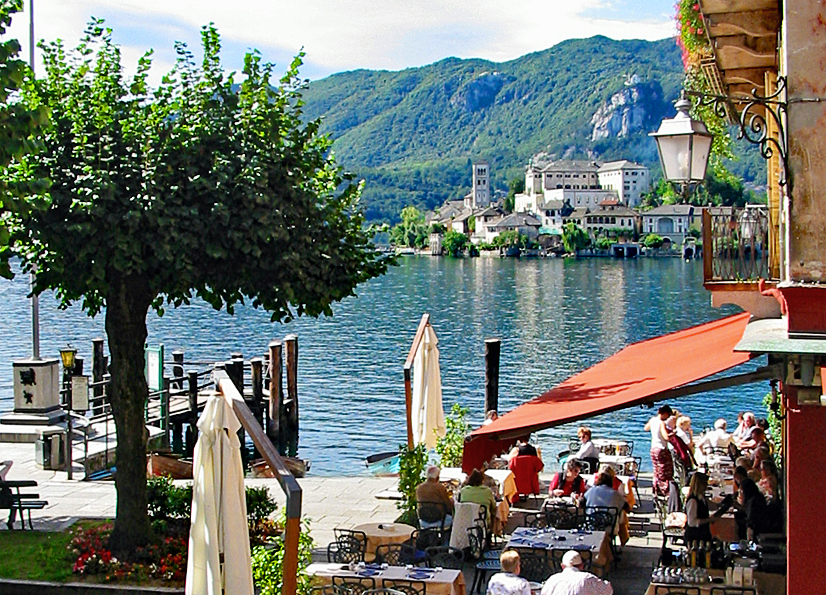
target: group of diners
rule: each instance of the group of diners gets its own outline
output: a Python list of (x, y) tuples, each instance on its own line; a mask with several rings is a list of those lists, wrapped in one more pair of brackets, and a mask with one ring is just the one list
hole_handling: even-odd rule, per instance
[[(563, 555), (561, 563), (562, 571), (552, 575), (542, 584), (541, 595), (613, 595), (613, 589), (610, 583), (584, 570), (584, 564), (581, 556), (576, 550), (570, 550)], [(488, 583), (487, 590), (487, 595), (531, 595), (532, 591), (530, 583), (520, 576), (521, 567), (519, 553), (515, 550), (505, 550), (500, 556), (501, 571), (493, 576)]]
[[(738, 414), (738, 425), (734, 433), (728, 433), (726, 419), (717, 419), (712, 430), (706, 431), (702, 436), (693, 437), (690, 426), (690, 418), (679, 414), (668, 405), (662, 405), (644, 428), (651, 433), (651, 455), (654, 472), (653, 484), (655, 497), (668, 498), (668, 512), (683, 510), (686, 516), (685, 537), (687, 541), (711, 541), (711, 525), (719, 520), (728, 509), (733, 509), (739, 539), (752, 539), (760, 533), (773, 533), (782, 531), (782, 508), (778, 491), (779, 482), (768, 436), (768, 424), (765, 419), (758, 420), (752, 412)], [(710, 512), (712, 505), (709, 498), (710, 468), (717, 470), (724, 481), (731, 481), (731, 494), (722, 500), (714, 514)], [(683, 483), (689, 485), (683, 508), (680, 487)]]
[[(416, 487), (416, 497), (418, 504), (419, 523), (421, 528), (446, 528), (452, 525), (455, 504), (452, 496), (440, 480), (440, 467), (431, 464), (426, 470), (426, 480)], [(475, 503), (486, 509), (486, 518), (489, 524), (488, 529), (492, 530), (497, 505), (498, 489), (494, 480), (475, 468), (468, 476), (458, 493), (458, 502), (466, 502)]]

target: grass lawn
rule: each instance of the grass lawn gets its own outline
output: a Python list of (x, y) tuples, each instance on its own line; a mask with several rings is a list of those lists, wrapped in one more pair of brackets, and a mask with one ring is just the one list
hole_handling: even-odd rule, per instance
[[(71, 540), (73, 526), (61, 532), (51, 533), (39, 531), (0, 531), (0, 577), (12, 579), (64, 582), (73, 578), (72, 569), (73, 559), (67, 547)], [(79, 526), (90, 527), (100, 523), (100, 521), (81, 521)]]

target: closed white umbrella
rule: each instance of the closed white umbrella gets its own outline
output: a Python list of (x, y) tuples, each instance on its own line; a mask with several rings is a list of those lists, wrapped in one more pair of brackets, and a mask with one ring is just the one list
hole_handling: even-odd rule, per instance
[(253, 595), (253, 585), (245, 497), (245, 489), (239, 439), (237, 433), (241, 426), (229, 403), (220, 394), (209, 398), (198, 421), (199, 435), (193, 458), (193, 496), (185, 594), (190, 595)]
[(442, 391), (440, 374), (438, 340), (432, 327), (428, 325), (414, 357), (413, 368), (414, 372), (411, 409), (414, 444), (424, 443), (428, 449), (434, 448), (438, 437), (443, 437), (446, 433), (446, 429), (442, 398)]

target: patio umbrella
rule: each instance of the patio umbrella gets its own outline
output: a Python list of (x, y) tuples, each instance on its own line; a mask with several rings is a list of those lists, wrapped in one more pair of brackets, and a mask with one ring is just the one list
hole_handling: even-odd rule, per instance
[(239, 439), (237, 433), (241, 426), (229, 403), (220, 394), (209, 398), (198, 421), (199, 435), (193, 458), (193, 496), (185, 594), (190, 595), (253, 595), (253, 586), (245, 497), (245, 489)]
[(428, 325), (414, 357), (413, 368), (414, 368), (411, 413), (413, 417), (412, 421), (414, 444), (424, 443), (428, 449), (434, 448), (438, 437), (442, 437), (446, 434), (446, 430), (442, 399), (442, 391), (439, 362), (438, 340), (432, 327)]

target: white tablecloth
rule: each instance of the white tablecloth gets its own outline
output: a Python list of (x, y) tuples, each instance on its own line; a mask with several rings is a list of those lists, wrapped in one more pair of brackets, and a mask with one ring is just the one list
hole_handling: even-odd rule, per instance
[(467, 529), (474, 525), (479, 516), (480, 504), (471, 502), (455, 502), (454, 514), (449, 545), (459, 549), (463, 549), (470, 546)]

